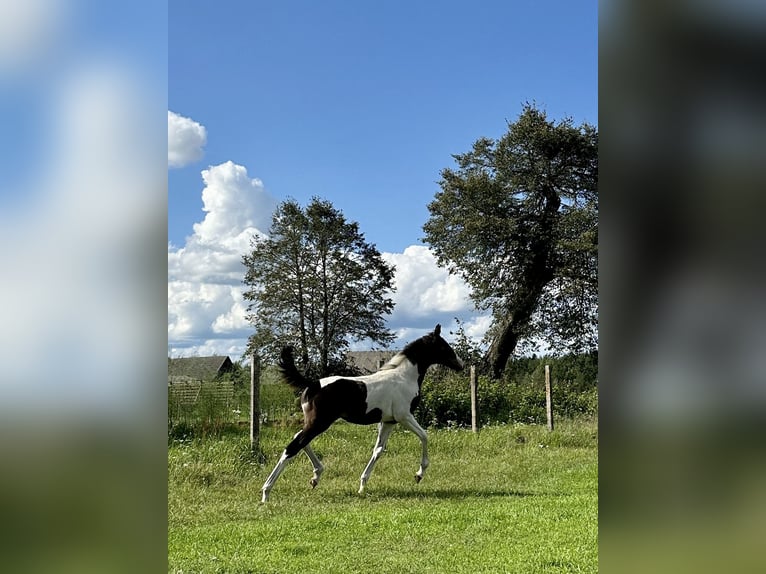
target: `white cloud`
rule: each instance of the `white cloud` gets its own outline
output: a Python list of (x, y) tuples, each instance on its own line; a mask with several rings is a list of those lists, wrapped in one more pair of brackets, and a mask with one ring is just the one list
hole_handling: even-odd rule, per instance
[[(236, 359), (243, 350), (250, 328), (245, 319), (246, 307), (242, 297), (244, 289), (242, 283), (245, 269), (240, 260), (250, 247), (250, 240), (255, 235), (264, 235), (270, 225), (272, 212), (277, 202), (264, 188), (260, 179), (248, 177), (246, 168), (229, 161), (200, 172), (205, 185), (202, 192), (204, 219), (193, 225), (193, 234), (188, 237), (183, 247), (168, 246), (168, 343), (175, 356), (218, 353), (229, 354)], [(233, 355), (231, 349), (241, 349)]]
[(212, 324), (212, 329), (214, 333), (222, 333), (231, 334), (241, 332), (243, 333), (249, 331), (251, 327), (245, 318), (247, 313), (246, 305), (243, 299), (243, 295), (244, 289), (240, 288), (230, 287), (230, 297), (234, 301), (231, 307), (224, 313), (218, 315)]
[(168, 291), (168, 332), (170, 340), (186, 340), (207, 336), (210, 332), (212, 322), (219, 316), (226, 314), (232, 308), (231, 295), (231, 288), (227, 285), (178, 281), (170, 281)]
[(397, 291), (392, 296), (395, 303), (394, 311), (387, 321), (389, 328), (397, 335), (392, 347), (399, 348), (432, 330), (437, 323), (442, 325), (442, 333), (448, 341), (452, 339), (450, 333), (456, 331), (458, 326), (455, 318), (460, 319), (464, 326), (466, 335), (479, 342), (491, 322), (491, 318), (477, 312), (470, 298), (470, 288), (461, 277), (449, 274), (447, 269), (439, 266), (433, 253), (428, 247), (420, 245), (411, 245), (401, 253), (383, 253), (384, 260), (396, 267), (394, 283)]
[(207, 140), (206, 128), (197, 122), (189, 118), (181, 116), (168, 110), (168, 167), (182, 167), (199, 160), (203, 157), (203, 148)]
[(476, 342), (480, 342), (492, 324), (492, 318), (491, 314), (485, 314), (481, 315), (478, 315), (464, 322), (464, 329), (466, 336)]
[(264, 188), (262, 182), (256, 178), (250, 178), (245, 167), (229, 161), (216, 166), (212, 166), (200, 173), (206, 185), (202, 192), (204, 219), (193, 225), (193, 234), (187, 238), (185, 246), (180, 248), (169, 246), (168, 261), (169, 280), (193, 281), (207, 283), (241, 284), (244, 270), (240, 258), (250, 249), (250, 240), (255, 235), (265, 235), (269, 228), (272, 214), (277, 202)]
[(202, 222), (194, 224), (193, 229), (196, 236), (201, 244), (221, 246), (227, 249), (234, 249), (242, 253), (249, 247), (249, 239), (254, 231), (267, 232), (270, 226), (273, 211), (276, 206), (276, 200), (266, 192), (260, 179), (249, 177), (246, 168), (230, 161), (202, 171), (202, 178), (206, 185), (202, 192), (203, 209), (207, 214)]
[(396, 306), (392, 320), (395, 323), (408, 320), (432, 317), (438, 313), (452, 317), (456, 314), (472, 313), (474, 308), (470, 298), (470, 287), (459, 277), (448, 273), (447, 269), (438, 266), (435, 256), (426, 246), (413, 245), (406, 248), (403, 253), (384, 253), (383, 256), (386, 261), (396, 266), (395, 282), (396, 290), (393, 297)]
[[(246, 168), (229, 161), (200, 172), (205, 185), (202, 192), (204, 219), (193, 225), (193, 233), (180, 248), (168, 246), (168, 330), (169, 350), (175, 356), (228, 354), (237, 359), (244, 350), (247, 337), (253, 328), (245, 320), (246, 304), (242, 299), (244, 269), (240, 257), (250, 249), (250, 239), (255, 234), (265, 234), (268, 230), (276, 200), (266, 192), (260, 179), (248, 177)], [(394, 299), (396, 308), (386, 322), (397, 338), (391, 347), (398, 348), (432, 330), (437, 323), (441, 324), (446, 339), (457, 327), (455, 316), (463, 322), (468, 336), (479, 340), (489, 324), (488, 318), (476, 312), (470, 298), (470, 289), (462, 279), (439, 267), (432, 252), (425, 246), (411, 245), (401, 253), (383, 253), (383, 259), (396, 266)], [(354, 348), (366, 348), (363, 341)]]
[(180, 346), (170, 345), (168, 349), (169, 356), (175, 358), (197, 356), (227, 355), (234, 361), (238, 360), (244, 352), (246, 347), (246, 338), (223, 338), (221, 339), (206, 339), (187, 346)]

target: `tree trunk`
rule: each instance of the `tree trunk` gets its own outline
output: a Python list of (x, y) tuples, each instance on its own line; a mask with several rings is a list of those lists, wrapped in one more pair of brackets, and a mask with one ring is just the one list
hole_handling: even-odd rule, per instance
[[(515, 297), (510, 302), (504, 324), (492, 341), (487, 356), (494, 378), (500, 378), (508, 360), (511, 355), (537, 307), (546, 285), (552, 280), (554, 275), (551, 262), (555, 241), (553, 234), (549, 234), (531, 238), (529, 248), (534, 255), (522, 275), (523, 283)], [(561, 201), (552, 188), (548, 187), (542, 196), (545, 201), (538, 226), (547, 230), (553, 230), (559, 217), (558, 211)]]
[(515, 349), (518, 342), (519, 336), (517, 332), (518, 324), (511, 318), (507, 320), (499, 334), (494, 337), (487, 352), (487, 359), (492, 370), (493, 378), (497, 379), (500, 378), (509, 358)]
[(549, 269), (537, 267), (535, 280), (530, 282), (525, 293), (521, 294), (513, 303), (504, 320), (503, 326), (493, 339), (486, 355), (495, 379), (500, 378), (509, 358), (514, 351), (537, 306), (546, 284), (550, 281), (551, 274)]

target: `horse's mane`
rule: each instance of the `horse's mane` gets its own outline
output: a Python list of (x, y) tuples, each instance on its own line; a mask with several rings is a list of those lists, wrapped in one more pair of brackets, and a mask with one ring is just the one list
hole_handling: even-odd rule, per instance
[(414, 364), (415, 364), (412, 355), (414, 350), (416, 350), (424, 344), (426, 339), (430, 336), (430, 334), (419, 338), (406, 345), (403, 350), (394, 355), (387, 363), (382, 366), (379, 370), (390, 370), (398, 368), (404, 360), (408, 360)]
[(402, 352), (400, 352), (395, 355), (386, 363), (378, 370), (392, 370), (398, 368), (405, 359), (407, 359), (406, 355)]

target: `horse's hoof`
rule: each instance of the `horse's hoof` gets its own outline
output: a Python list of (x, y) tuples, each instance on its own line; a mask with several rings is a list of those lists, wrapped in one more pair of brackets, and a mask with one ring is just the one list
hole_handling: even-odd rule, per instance
[(318, 484), (318, 480), (312, 478), (310, 481), (310, 483), (312, 487), (312, 489), (316, 488), (316, 487)]
[(422, 480), (422, 476), (416, 474), (415, 478), (416, 482), (417, 483), (418, 483)]

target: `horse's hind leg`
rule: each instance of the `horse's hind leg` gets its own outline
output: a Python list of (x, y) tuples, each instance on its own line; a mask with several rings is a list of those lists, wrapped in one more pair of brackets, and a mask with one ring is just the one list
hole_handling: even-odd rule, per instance
[(314, 488), (318, 485), (320, 477), (324, 469), (324, 466), (313, 451), (311, 447), (308, 445), (303, 449), (306, 454), (310, 460), (312, 464), (313, 468), (313, 475), (310, 481), (312, 488)]
[(268, 501), (269, 494), (274, 484), (284, 470), (288, 463), (300, 449), (296, 450), (295, 451), (294, 444), (304, 433), (304, 429), (295, 434), (293, 439), (284, 450), (279, 460), (262, 487), (262, 504)]
[(292, 441), (288, 444), (274, 469), (267, 479), (262, 487), (262, 502), (264, 503), (268, 501), (269, 494), (274, 484), (281, 474), (289, 461), (302, 450), (306, 449), (311, 441), (329, 427), (332, 421), (326, 422), (320, 425), (315, 424), (305, 427), (295, 435)]
[(288, 456), (287, 451), (284, 451), (277, 464), (272, 471), (265, 482), (262, 487), (262, 503), (266, 503), (268, 500), (269, 494), (275, 483), (292, 457)]
[(262, 487), (262, 504), (268, 501), (269, 494), (274, 484), (284, 470), (287, 465), (302, 449), (309, 448), (308, 443), (319, 433), (311, 432), (311, 429), (304, 428), (295, 435), (292, 441), (288, 444), (276, 465)]
[(362, 474), (360, 482), (359, 494), (363, 494), (366, 483), (370, 476), (375, 464), (385, 449), (389, 437), (394, 427), (395, 423), (386, 423), (380, 422), (378, 429), (378, 435), (372, 456)]

